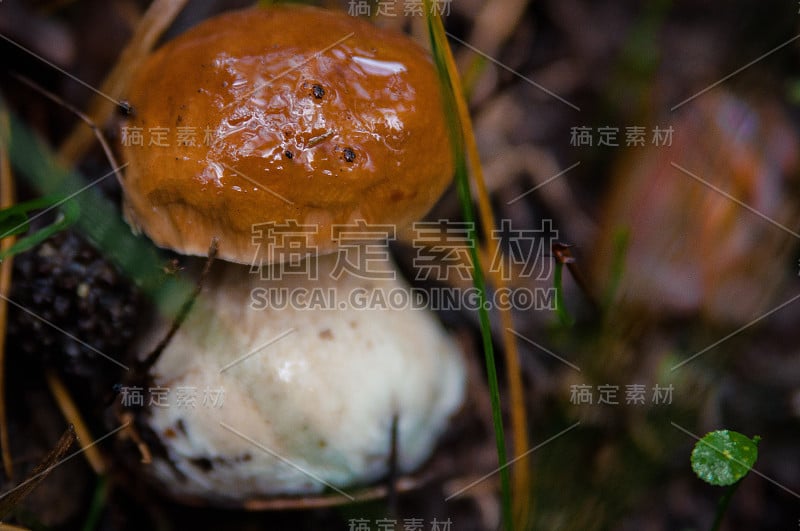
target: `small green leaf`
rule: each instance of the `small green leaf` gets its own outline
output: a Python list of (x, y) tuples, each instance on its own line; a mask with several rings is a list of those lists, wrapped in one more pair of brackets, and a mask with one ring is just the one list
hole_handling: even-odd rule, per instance
[(691, 456), (692, 467), (697, 476), (710, 484), (720, 486), (727, 486), (736, 483), (747, 474), (755, 462), (758, 454), (757, 445), (760, 438), (757, 436), (752, 439), (738, 432), (726, 430), (718, 430), (707, 434), (697, 442)]

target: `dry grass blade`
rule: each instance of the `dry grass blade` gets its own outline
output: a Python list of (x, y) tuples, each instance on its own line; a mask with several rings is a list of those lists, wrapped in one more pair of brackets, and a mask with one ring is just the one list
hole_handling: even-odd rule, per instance
[[(3, 468), (7, 478), (13, 481), (13, 463), (10, 452), (6, 407), (5, 352), (7, 313), (7, 303), (4, 297), (0, 302), (0, 452), (2, 456)], [(14, 202), (15, 193), (7, 142), (9, 131), (8, 115), (4, 111), (0, 117), (0, 209), (9, 208)], [(0, 295), (7, 297), (10, 291), (13, 258), (9, 256), (0, 265)], [(0, 250), (6, 250), (14, 244), (16, 238), (12, 236), (1, 240), (0, 245)]]
[[(472, 172), (478, 206), (478, 211), (483, 229), (484, 239), (489, 247), (486, 252), (490, 256), (499, 256), (499, 241), (493, 236), (494, 218), (488, 191), (485, 182), (471, 119), (458, 72), (449, 45), (446, 49), (447, 68), (454, 89), (457, 111), (464, 130), (465, 145), (470, 168)], [(513, 455), (522, 455), (529, 449), (529, 438), (523, 385), (516, 340), (510, 330), (514, 330), (513, 319), (510, 308), (500, 308), (499, 312), (502, 328), (502, 334), (507, 370), (507, 377), (509, 388), (513, 451)], [(513, 467), (513, 480), (512, 501), (514, 517), (513, 529), (527, 529), (531, 518), (531, 492), (530, 461), (527, 456), (518, 460)], [(499, 273), (490, 271), (488, 277), (497, 289), (506, 288), (506, 282)], [(441, 20), (437, 17), (437, 23), (441, 25)]]
[[(154, 0), (137, 25), (130, 42), (123, 51), (111, 72), (101, 86), (99, 91), (117, 99), (123, 98), (131, 77), (141, 63), (148, 55), (158, 40), (187, 2), (187, 0)], [(93, 140), (91, 132), (78, 125), (72, 131), (60, 148), (59, 153), (61, 160), (70, 165), (80, 159), (90, 146)], [(114, 111), (115, 106), (104, 97), (95, 96), (90, 104), (87, 116), (94, 124), (104, 124)]]
[(31, 472), (28, 478), (2, 498), (0, 498), (0, 519), (4, 518), (13, 510), (15, 506), (39, 485), (57, 465), (77, 439), (74, 428), (70, 425), (50, 452)]
[(181, 307), (179, 312), (167, 333), (156, 346), (150, 354), (141, 362), (137, 368), (137, 376), (145, 375), (155, 364), (174, 336), (178, 331), (188, 316), (201, 292), (210, 272), (212, 266), (218, 254), (219, 242), (215, 237), (210, 245), (206, 262), (194, 290)]
[(104, 153), (116, 175), (117, 179), (122, 183), (122, 176), (119, 170), (120, 166), (117, 161), (108, 143), (99, 128), (90, 118), (75, 107), (69, 104), (58, 96), (42, 87), (26, 77), (17, 75), (12, 73), (13, 77), (54, 102), (64, 107), (74, 114), (90, 128), (103, 149)]
[[(515, 29), (522, 19), (530, 0), (491, 0), (484, 4), (476, 16), (473, 27), (468, 39), (470, 43), (490, 56), (494, 56), (500, 48), (512, 35)], [(486, 58), (473, 53), (467, 48), (459, 58), (459, 64), (465, 66), (462, 84), (466, 90), (465, 94), (470, 94), (485, 70)]]
[(21, 527), (19, 526), (2, 523), (0, 523), (0, 531), (29, 531), (29, 529), (27, 528)]
[[(66, 419), (74, 429), (79, 439), (85, 441), (92, 441), (96, 439), (92, 436), (87, 426), (83, 420), (75, 403), (72, 399), (66, 387), (59, 377), (51, 370), (46, 370), (46, 379), (51, 392), (59, 408)], [(97, 475), (102, 475), (105, 473), (107, 467), (102, 455), (97, 447), (91, 446), (86, 448), (84, 455), (87, 461)]]

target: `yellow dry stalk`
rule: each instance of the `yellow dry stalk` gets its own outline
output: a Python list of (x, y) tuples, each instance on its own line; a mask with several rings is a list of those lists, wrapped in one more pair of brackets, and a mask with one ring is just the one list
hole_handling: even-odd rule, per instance
[(30, 529), (28, 528), (22, 527), (15, 525), (3, 523), (0, 523), (0, 531), (30, 531)]
[(98, 448), (93, 445), (95, 439), (83, 419), (75, 403), (64, 384), (55, 372), (48, 369), (45, 374), (48, 386), (58, 406), (68, 423), (73, 426), (78, 439), (83, 446), (83, 454), (94, 472), (99, 476), (104, 475), (107, 469), (107, 464), (105, 459)]
[[(512, 471), (513, 486), (512, 491), (513, 529), (527, 529), (532, 518), (532, 489), (530, 459), (525, 453), (529, 446), (529, 439), (524, 391), (516, 339), (511, 331), (514, 327), (510, 308), (504, 307), (498, 309), (501, 324), (509, 390), (513, 453), (518, 458), (514, 463)], [(442, 39), (445, 44), (445, 53), (448, 75), (452, 82), (457, 110), (462, 126), (469, 165), (474, 182), (479, 214), (487, 247), (486, 253), (490, 256), (500, 256), (499, 242), (492, 236), (495, 227), (494, 217), (488, 192), (485, 182), (471, 119), (454, 59), (446, 39)], [(506, 282), (499, 271), (490, 271), (487, 277), (496, 289), (506, 288)], [(436, 13), (433, 17), (436, 29), (443, 37), (445, 33), (440, 16)]]
[[(13, 259), (10, 255), (0, 265), (0, 293), (3, 297), (0, 301), (0, 453), (2, 457), (3, 468), (8, 479), (14, 480), (13, 463), (10, 451), (10, 445), (6, 411), (5, 348), (8, 304), (5, 298), (10, 293)], [(3, 110), (0, 121), (0, 210), (14, 205), (15, 193), (12, 172), (7, 144), (9, 127), (8, 114)], [(15, 243), (15, 239), (12, 235), (0, 241), (0, 250), (6, 250)]]

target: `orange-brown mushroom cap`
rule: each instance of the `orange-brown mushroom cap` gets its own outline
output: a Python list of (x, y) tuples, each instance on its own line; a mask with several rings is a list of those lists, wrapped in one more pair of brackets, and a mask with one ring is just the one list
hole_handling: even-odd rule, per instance
[(129, 164), (123, 184), (128, 222), (144, 231), (156, 244), (186, 254), (205, 255), (212, 237), (218, 237), (221, 257), (235, 262), (280, 261), (291, 244), (272, 238), (272, 246), (254, 245), (253, 237), (272, 225), (276, 233), (301, 235), (310, 255), (332, 252), (338, 248), (334, 226), (347, 224), (392, 225), (400, 231), (425, 215), (452, 179), (453, 165), (436, 73), (429, 55), (406, 36), (381, 29), (342, 13), (289, 5), (232, 12), (208, 20), (165, 45), (148, 59), (133, 80), (128, 99), (135, 111), (123, 129), (123, 154)]

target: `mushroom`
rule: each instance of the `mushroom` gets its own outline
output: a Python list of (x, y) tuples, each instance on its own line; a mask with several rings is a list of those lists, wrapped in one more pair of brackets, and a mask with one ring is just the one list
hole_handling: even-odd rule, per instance
[[(218, 257), (229, 262), (209, 277), (199, 302), (151, 368), (154, 386), (174, 392), (195, 389), (194, 402), (148, 408), (146, 423), (158, 447), (151, 474), (170, 493), (182, 499), (198, 499), (219, 504), (240, 504), (263, 496), (307, 494), (374, 482), (389, 473), (393, 458), (400, 473), (414, 470), (430, 456), (437, 440), (465, 397), (465, 371), (460, 351), (429, 310), (413, 306), (375, 308), (356, 306), (354, 295), (372, 295), (385, 302), (408, 291), (390, 260), (370, 261), (369, 275), (333, 274), (340, 257), (337, 225), (391, 225), (401, 232), (430, 209), (451, 179), (453, 169), (435, 70), (427, 53), (408, 39), (341, 13), (289, 5), (232, 12), (210, 19), (165, 45), (148, 60), (132, 83), (129, 100), (135, 110), (126, 125), (127, 133), (193, 127), (209, 133), (209, 141), (166, 146), (126, 144), (123, 151), (129, 165), (123, 184), (128, 221), (158, 244), (184, 254), (203, 255), (213, 238), (219, 242)], [(253, 245), (254, 227), (288, 225), (315, 227), (300, 248), (276, 241)], [(335, 303), (313, 307), (281, 306), (254, 294), (291, 293), (307, 290), (335, 295)], [(283, 259), (316, 267), (319, 281), (299, 276), (262, 278), (242, 264), (264, 265), (254, 272), (277, 272)], [(219, 390), (225, 395), (219, 407), (201, 403), (204, 390)], [(357, 266), (366, 269), (366, 253), (358, 252)], [(142, 350), (163, 334), (155, 329)]]
[[(124, 141), (124, 153), (129, 165), (124, 179), (126, 215), (132, 225), (143, 230), (157, 244), (185, 254), (204, 256), (212, 237), (219, 238), (221, 258), (246, 264), (254, 260), (250, 226), (258, 221), (292, 222), (318, 227), (308, 245), (321, 254), (337, 250), (330, 233), (333, 225), (362, 220), (369, 224), (394, 224), (400, 230), (424, 216), (452, 179), (453, 168), (436, 73), (427, 53), (404, 35), (382, 30), (358, 18), (316, 8), (285, 5), (231, 12), (208, 20), (165, 45), (148, 60), (132, 83), (129, 100), (134, 110), (125, 130), (141, 134), (141, 143)], [(258, 260), (275, 261), (269, 256), (258, 256)]]
[[(258, 275), (243, 275), (242, 266), (229, 263), (210, 279), (205, 304), (215, 310), (211, 319), (194, 310), (153, 367), (156, 386), (170, 391), (166, 407), (150, 407), (147, 425), (159, 439), (167, 454), (154, 459), (154, 475), (168, 491), (179, 498), (196, 498), (227, 506), (272, 495), (315, 494), (326, 489), (370, 484), (386, 475), (390, 468), (393, 418), (397, 418), (397, 470), (402, 473), (412, 472), (429, 457), (450, 416), (460, 407), (465, 391), (465, 368), (457, 346), (426, 309), (389, 307), (362, 309), (359, 302), (367, 294), (387, 300), (408, 288), (400, 280), (368, 279), (347, 275), (335, 280), (328, 274), (336, 263), (336, 255), (319, 257), (320, 280), (313, 287), (320, 293), (336, 293), (330, 307), (265, 306), (262, 298), (251, 298), (254, 289), (264, 294), (280, 289), (290, 293), (302, 293), (310, 287), (306, 278), (259, 279)], [(196, 404), (175, 405), (177, 390), (193, 396)], [(394, 269), (390, 262), (383, 263), (385, 270)]]

